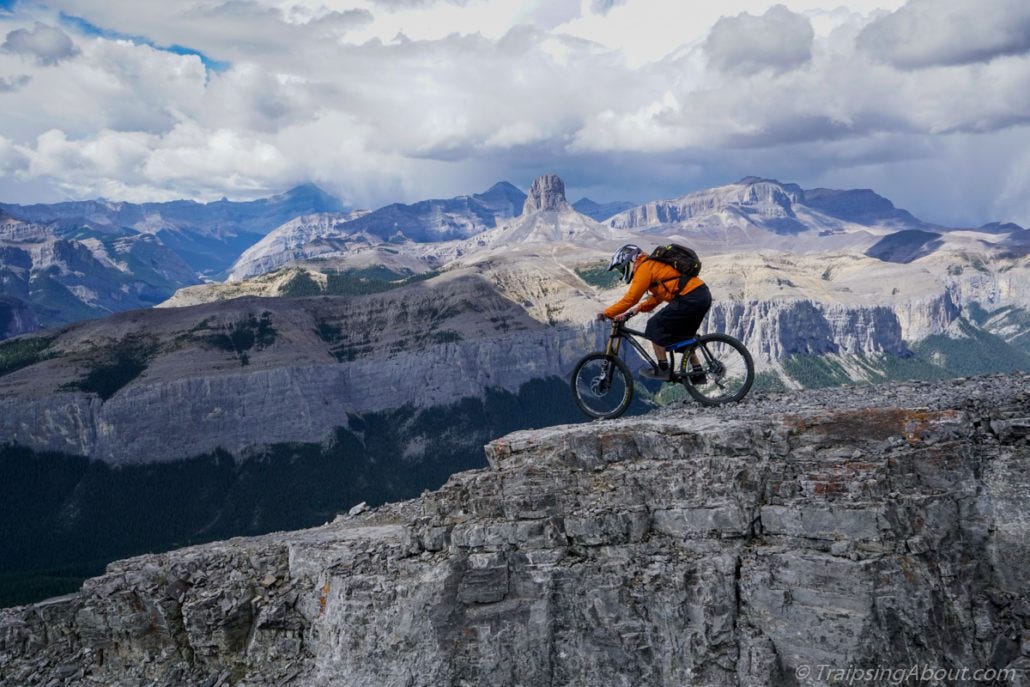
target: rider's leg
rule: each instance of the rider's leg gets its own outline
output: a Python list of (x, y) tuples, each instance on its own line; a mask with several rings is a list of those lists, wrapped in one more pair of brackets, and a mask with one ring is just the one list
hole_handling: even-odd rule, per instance
[[(668, 362), (670, 365), (672, 362), (666, 348), (652, 341), (653, 350), (654, 349), (657, 361), (659, 361), (660, 367), (662, 370), (666, 367), (662, 362)], [(692, 352), (689, 357), (689, 361), (692, 368), (700, 368), (700, 360), (696, 352)]]

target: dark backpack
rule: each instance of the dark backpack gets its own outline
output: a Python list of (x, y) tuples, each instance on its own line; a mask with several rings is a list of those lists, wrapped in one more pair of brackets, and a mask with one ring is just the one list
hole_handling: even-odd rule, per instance
[(648, 258), (669, 265), (680, 273), (679, 282), (677, 292), (681, 291), (688, 281), (699, 274), (701, 269), (701, 262), (695, 250), (673, 243), (657, 246)]

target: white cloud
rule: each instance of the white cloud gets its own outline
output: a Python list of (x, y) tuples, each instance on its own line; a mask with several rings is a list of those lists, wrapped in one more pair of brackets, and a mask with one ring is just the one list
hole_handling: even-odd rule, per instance
[(88, 140), (69, 140), (66, 134), (59, 130), (51, 130), (39, 135), (34, 148), (21, 148), (30, 162), (29, 173), (36, 176), (49, 176), (54, 178), (69, 177), (100, 179), (108, 177), (129, 178), (138, 177), (139, 169), (148, 152), (148, 135), (139, 133), (127, 133), (104, 130)]
[(172, 186), (192, 188), (201, 193), (209, 193), (215, 188), (224, 188), (234, 193), (248, 193), (267, 190), (269, 180), (281, 179), (289, 169), (290, 163), (276, 146), (259, 138), (224, 129), (210, 131), (188, 123), (178, 124), (162, 139), (158, 148), (150, 153), (143, 168), (148, 182), (159, 187)]
[[(20, 3), (14, 16), (0, 16), (0, 37), (41, 24), (58, 26), (58, 11), (132, 39), (104, 38), (80, 23), (60, 24), (80, 51), (48, 66), (15, 52), (0, 52), (0, 123), (12, 163), (0, 168), (0, 198), (38, 178), (74, 196), (248, 198), (311, 179), (362, 206), (482, 190), (501, 178), (525, 185), (544, 169), (564, 174), (571, 193), (582, 185), (600, 200), (625, 197), (642, 200), (753, 174), (798, 179), (859, 179), (862, 173), (906, 183), (888, 170), (947, 168), (989, 164), (968, 145), (946, 145), (946, 141), (1004, 138), (1010, 145), (991, 149), (995, 167), (1015, 176), (1017, 142), (1029, 140), (1030, 56), (1010, 53), (972, 64), (900, 69), (862, 46), (873, 26), (919, 7), (919, 0), (870, 0), (839, 6), (836, 0), (786, 0), (779, 6), (757, 0), (729, 0), (723, 3), (661, 3), (645, 0), (375, 2), (371, 0), (198, 0), (189, 3), (53, 0), (45, 7)], [(988, 212), (1007, 184), (1001, 179), (993, 192), (981, 183), (967, 205)], [(160, 48), (175, 44), (228, 63), (222, 70), (206, 69), (199, 56)], [(917, 28), (913, 43), (932, 44)], [(878, 187), (875, 178), (855, 185)]]
[(80, 54), (53, 67), (37, 67), (29, 71), (19, 88), (5, 94), (0, 128), (12, 139), (22, 142), (31, 140), (48, 129), (60, 129), (74, 137), (91, 135), (102, 129), (122, 131), (165, 131), (176, 122), (176, 112), (198, 108), (205, 94), (206, 71), (197, 56), (179, 55), (123, 41), (90, 39), (83, 42)]
[(902, 69), (915, 69), (938, 65), (955, 65), (987, 61), (999, 56), (1030, 53), (1030, 4), (1024, 0), (992, 0), (986, 3), (981, 0), (910, 0), (895, 12), (871, 22), (858, 37), (859, 47), (872, 56)]
[[(290, 181), (291, 164), (272, 143), (227, 130), (207, 131), (193, 124), (178, 124), (165, 135), (104, 130), (89, 138), (71, 139), (61, 130), (50, 130), (40, 135), (33, 146), (16, 146), (14, 151), (29, 162), (23, 176), (49, 178), (57, 186), (74, 195), (102, 192), (107, 197), (129, 199), (198, 197), (213, 198), (226, 193), (243, 196), (261, 195), (277, 190)], [(0, 162), (4, 157), (4, 149), (0, 144)]]
[(59, 29), (37, 22), (32, 29), (19, 28), (9, 32), (0, 48), (4, 51), (32, 57), (42, 65), (52, 65), (77, 53), (77, 49), (69, 36)]
[[(638, 67), (663, 59), (685, 48), (702, 44), (713, 27), (723, 17), (733, 17), (743, 13), (758, 15), (765, 13), (772, 5), (779, 4), (796, 13), (819, 16), (839, 10), (842, 3), (822, 0), (783, 0), (779, 3), (762, 0), (721, 0), (717, 2), (656, 2), (652, 0), (625, 0), (604, 14), (586, 12), (556, 30), (597, 42), (622, 53), (628, 65)], [(906, 0), (853, 0), (845, 5), (852, 12), (863, 15), (879, 11), (896, 9)]]
[(727, 78), (708, 77), (692, 87), (651, 94), (649, 100), (636, 100), (592, 114), (575, 137), (576, 150), (623, 150), (674, 151), (698, 147), (713, 148), (772, 147), (785, 144), (863, 137), (880, 133), (920, 135), (960, 132), (987, 132), (1030, 123), (1030, 58), (1000, 59), (975, 70), (938, 69), (915, 73), (898, 71), (854, 57), (841, 58), (825, 52), (805, 69), (774, 75), (765, 73)]
[(627, 0), (591, 0), (590, 5), (590, 10), (592, 13), (604, 15), (608, 13), (613, 7), (624, 4)]
[(0, 92), (16, 91), (30, 82), (32, 78), (26, 74), (17, 75), (8, 77), (0, 77)]
[(762, 70), (785, 71), (799, 67), (810, 60), (814, 33), (811, 23), (806, 17), (792, 12), (782, 5), (776, 5), (760, 16), (743, 13), (734, 17), (723, 17), (715, 23), (704, 44), (704, 49), (712, 65), (723, 71), (744, 74), (752, 74)]
[(12, 141), (0, 135), (0, 174), (11, 175), (24, 171), (28, 166), (28, 161), (24, 154), (16, 147)]

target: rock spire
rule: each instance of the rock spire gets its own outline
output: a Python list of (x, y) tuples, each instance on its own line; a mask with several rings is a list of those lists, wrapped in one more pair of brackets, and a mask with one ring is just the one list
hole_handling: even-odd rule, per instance
[(554, 174), (546, 174), (537, 178), (532, 184), (524, 205), (523, 214), (541, 211), (563, 211), (572, 209), (565, 196), (565, 185), (561, 178)]

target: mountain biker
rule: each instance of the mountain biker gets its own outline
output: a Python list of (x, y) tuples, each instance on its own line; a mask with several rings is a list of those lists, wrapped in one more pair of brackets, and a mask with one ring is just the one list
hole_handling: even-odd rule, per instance
[[(629, 287), (621, 299), (597, 315), (597, 319), (627, 319), (641, 312), (649, 312), (662, 303), (668, 304), (647, 322), (644, 334), (652, 343), (659, 366), (657, 370), (649, 366), (642, 367), (637, 373), (646, 378), (669, 380), (670, 372), (666, 347), (694, 336), (711, 305), (711, 294), (706, 284), (698, 277), (693, 277), (679, 290), (680, 273), (671, 265), (651, 259), (648, 254), (634, 244), (625, 244), (613, 254), (608, 270), (619, 270)], [(696, 358), (692, 358), (691, 382), (703, 383), (704, 373)], [(646, 292), (650, 296), (636, 306)]]

